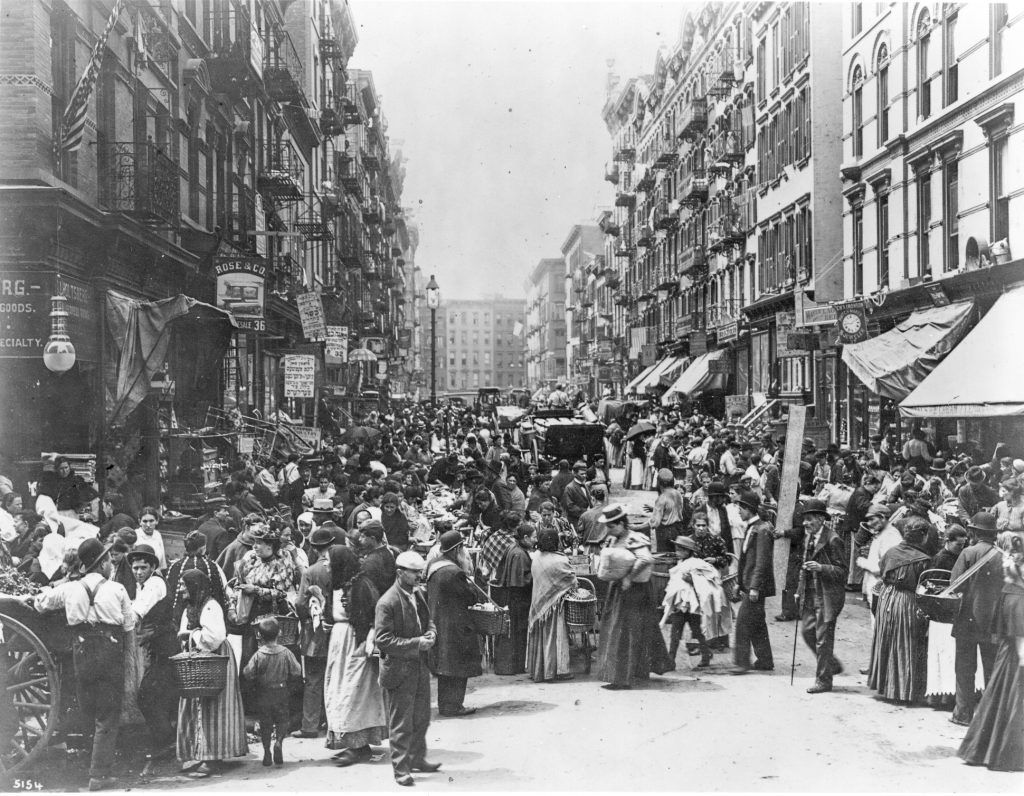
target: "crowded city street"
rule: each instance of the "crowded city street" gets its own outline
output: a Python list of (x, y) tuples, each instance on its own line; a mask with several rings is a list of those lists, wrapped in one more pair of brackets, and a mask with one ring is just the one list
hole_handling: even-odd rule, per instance
[(635, 0), (6, 0), (0, 20), (0, 659), (0, 792), (438, 792), (1021, 792), (1024, 770), (1024, 366), (1024, 53), (1024, 4), (999, 2)]

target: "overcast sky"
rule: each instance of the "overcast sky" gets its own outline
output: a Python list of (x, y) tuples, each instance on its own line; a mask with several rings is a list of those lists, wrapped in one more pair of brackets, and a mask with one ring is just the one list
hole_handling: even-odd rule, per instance
[(417, 262), (426, 276), (435, 273), (445, 298), (480, 298), (496, 292), (509, 297), (525, 296), (523, 281), (540, 258), (558, 256), (571, 225), (594, 220), (600, 208), (612, 205), (614, 187), (603, 180), (604, 164), (610, 159), (611, 141), (601, 117), (610, 58), (622, 78), (651, 72), (660, 43), (674, 49), (686, 4), (678, 2), (574, 2), (478, 0), (351, 0), (360, 41), (349, 66), (371, 70), (387, 121), (392, 153), (399, 147), (408, 161), (402, 204), (412, 210), (421, 234)]

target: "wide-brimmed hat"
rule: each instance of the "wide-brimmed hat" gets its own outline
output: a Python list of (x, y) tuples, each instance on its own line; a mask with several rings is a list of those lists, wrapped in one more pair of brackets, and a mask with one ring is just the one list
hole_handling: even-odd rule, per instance
[(599, 516), (599, 521), (603, 523), (612, 523), (622, 521), (627, 517), (627, 513), (625, 507), (618, 503), (614, 503), (605, 507)]
[(440, 542), (441, 553), (446, 553), (456, 549), (460, 546), (464, 544), (464, 539), (460, 531), (450, 530), (441, 535)]
[(155, 569), (159, 567), (159, 560), (153, 547), (147, 544), (141, 543), (134, 546), (126, 555), (127, 560), (132, 563), (137, 559), (141, 559), (152, 565)]
[(325, 547), (329, 546), (335, 542), (335, 536), (331, 529), (328, 525), (335, 525), (332, 523), (325, 523), (325, 525), (318, 528), (311, 533), (309, 537), (309, 544), (313, 547)]
[(96, 538), (91, 538), (83, 541), (78, 547), (77, 554), (80, 561), (83, 574), (90, 572), (110, 553), (111, 545), (105, 545)]
[(754, 512), (757, 511), (761, 504), (760, 496), (755, 491), (744, 489), (738, 492), (738, 496), (736, 502), (740, 505), (745, 507)]
[(804, 516), (816, 514), (826, 517), (828, 516), (827, 505), (824, 501), (816, 499), (807, 500), (803, 505), (803, 514)]
[(673, 539), (673, 545), (677, 547), (681, 547), (695, 553), (699, 552), (699, 547), (697, 543), (693, 538), (681, 535)]
[(975, 514), (969, 522), (967, 527), (971, 529), (983, 531), (990, 533), (997, 533), (997, 521), (995, 516), (987, 511), (983, 511)]
[(312, 512), (317, 513), (332, 513), (335, 507), (333, 501), (329, 498), (317, 498), (313, 500)]

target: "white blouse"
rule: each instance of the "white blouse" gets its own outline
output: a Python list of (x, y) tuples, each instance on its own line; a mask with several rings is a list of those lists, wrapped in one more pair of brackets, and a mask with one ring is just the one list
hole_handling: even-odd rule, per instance
[[(216, 652), (225, 641), (227, 637), (223, 611), (218, 603), (211, 598), (207, 602), (201, 611), (199, 627), (191, 631), (189, 638), (191, 647), (208, 652)], [(179, 631), (186, 631), (188, 627), (188, 614), (186, 610), (182, 615)]]

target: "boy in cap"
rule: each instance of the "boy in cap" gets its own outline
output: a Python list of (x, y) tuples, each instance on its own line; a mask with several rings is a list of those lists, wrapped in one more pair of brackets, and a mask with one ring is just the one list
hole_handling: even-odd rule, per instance
[[(289, 699), (291, 682), (301, 677), (301, 667), (292, 652), (278, 643), (280, 628), (277, 619), (268, 615), (259, 620), (256, 633), (262, 644), (243, 669), (243, 676), (254, 683), (257, 696), (257, 708), (261, 739), (264, 750), (263, 766), (283, 765), (283, 741), (289, 726)], [(272, 735), (276, 732), (276, 739), (271, 753)]]

